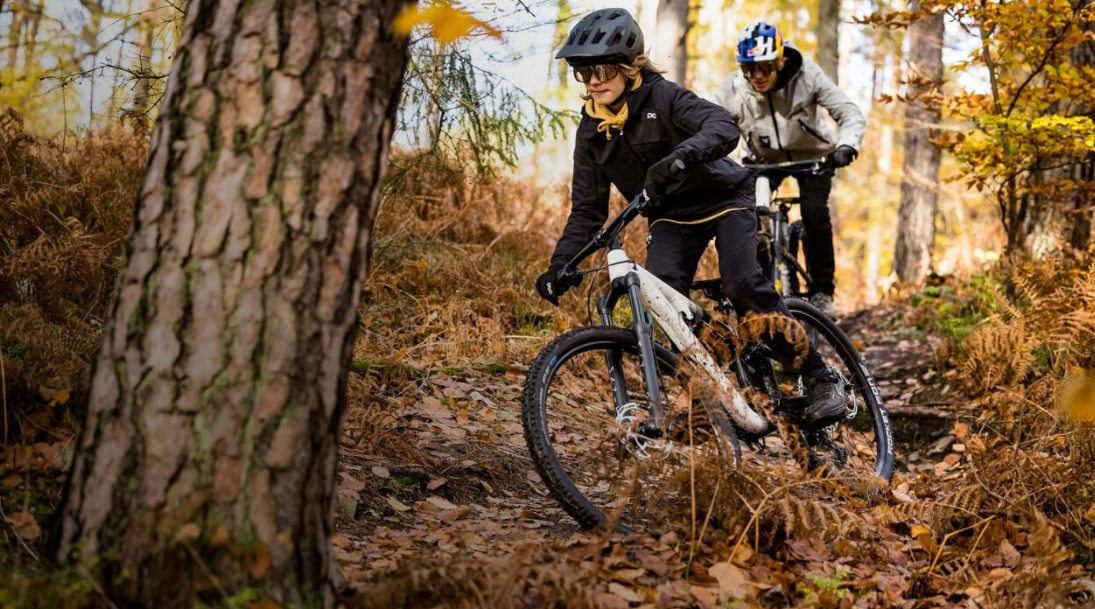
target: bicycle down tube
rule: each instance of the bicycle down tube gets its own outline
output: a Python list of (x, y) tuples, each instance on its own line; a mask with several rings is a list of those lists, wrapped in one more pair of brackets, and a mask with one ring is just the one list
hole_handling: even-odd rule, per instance
[[(656, 412), (652, 413), (655, 423), (660, 425), (664, 412), (658, 381), (654, 353), (651, 317), (656, 320), (669, 339), (707, 378), (715, 390), (716, 399), (726, 406), (728, 412), (738, 426), (747, 431), (760, 434), (768, 432), (769, 422), (750, 407), (686, 323), (704, 316), (703, 309), (630, 259), (621, 247), (613, 247), (608, 254), (608, 267), (613, 286), (611, 296), (598, 302), (603, 323), (611, 325), (614, 306), (625, 289), (631, 301), (636, 333), (643, 362), (644, 384)], [(618, 374), (618, 367), (613, 360), (616, 356), (607, 355), (611, 374)], [(626, 401), (626, 396), (617, 391), (615, 397)], [(612, 382), (619, 385), (618, 378)]]

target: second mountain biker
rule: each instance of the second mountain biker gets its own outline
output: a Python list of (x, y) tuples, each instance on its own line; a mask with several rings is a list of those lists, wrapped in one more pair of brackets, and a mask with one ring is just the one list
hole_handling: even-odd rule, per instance
[[(799, 51), (786, 44), (775, 26), (762, 21), (746, 27), (738, 41), (737, 60), (741, 69), (722, 84), (717, 99), (729, 112), (745, 133), (748, 155), (757, 161), (767, 163), (829, 158), (833, 167), (845, 167), (856, 158), (865, 128), (865, 119), (858, 107), (826, 76), (819, 66), (804, 58)], [(810, 301), (828, 314), (832, 316), (835, 266), (832, 226), (828, 202), (833, 176), (828, 174), (796, 178), (801, 192), (801, 210), (806, 237), (805, 252), (812, 280)], [(839, 139), (833, 135), (821, 120), (818, 108), (824, 108), (839, 124)]]
[[(608, 219), (609, 186), (614, 184), (625, 197), (633, 199), (645, 189), (652, 201), (646, 269), (685, 295), (709, 241), (715, 238), (723, 289), (738, 313), (777, 313), (798, 324), (757, 264), (754, 242), (756, 224), (752, 174), (725, 156), (736, 147), (740, 132), (724, 109), (663, 78), (644, 53), (643, 34), (630, 14), (622, 9), (605, 9), (592, 12), (577, 23), (556, 58), (565, 59), (586, 86), (585, 103), (576, 136), (570, 216), (547, 269), (536, 282), (539, 294), (553, 304), (572, 284), (560, 271)], [(811, 424), (825, 424), (845, 415), (845, 389), (812, 347), (800, 369), (810, 397), (801, 418)], [(764, 339), (785, 367), (796, 360), (795, 346), (779, 333), (771, 333)], [(670, 168), (678, 160), (686, 167), (686, 176), (678, 181), (671, 178)]]

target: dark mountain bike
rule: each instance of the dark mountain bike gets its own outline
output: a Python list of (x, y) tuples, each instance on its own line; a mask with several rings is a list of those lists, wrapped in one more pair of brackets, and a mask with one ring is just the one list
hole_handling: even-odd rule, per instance
[[(672, 501), (675, 486), (700, 457), (716, 457), (736, 466), (742, 458), (739, 436), (748, 441), (751, 454), (782, 454), (772, 416), (791, 420), (806, 398), (801, 377), (782, 372), (763, 343), (747, 343), (740, 349), (734, 323), (722, 323), (682, 293), (677, 292), (627, 257), (618, 235), (638, 214), (647, 201), (642, 193), (603, 227), (562, 272), (585, 274), (607, 269), (611, 279), (608, 293), (596, 301), (601, 325), (574, 329), (556, 338), (540, 352), (527, 373), (522, 404), (525, 437), (539, 476), (562, 507), (585, 528), (616, 521), (618, 529), (627, 530), (664, 519), (665, 501)], [(806, 337), (844, 381), (847, 397), (845, 419), (823, 428), (801, 428), (801, 438), (809, 454), (809, 467), (840, 471), (842, 475), (890, 480), (894, 467), (892, 431), (880, 394), (855, 346), (833, 321), (804, 300), (787, 299), (788, 306), (806, 330)], [(729, 301), (722, 295), (718, 280), (706, 280), (691, 286), (716, 301), (716, 309), (733, 317)], [(608, 247), (607, 264), (584, 272), (576, 267), (594, 252)], [(719, 358), (698, 336), (713, 332), (729, 358)], [(655, 326), (670, 344), (655, 342)], [(616, 306), (625, 299), (630, 305), (630, 315)]]
[(757, 258), (764, 272), (779, 293), (784, 296), (806, 297), (810, 291), (811, 277), (809, 271), (809, 261), (803, 257), (805, 264), (799, 262), (799, 251), (805, 252), (806, 237), (801, 219), (790, 223), (788, 217), (793, 206), (800, 204), (800, 197), (774, 197), (771, 187), (772, 177), (808, 174), (816, 175), (832, 170), (826, 160), (820, 159), (769, 164), (753, 164), (746, 166), (756, 172), (756, 205), (759, 222)]

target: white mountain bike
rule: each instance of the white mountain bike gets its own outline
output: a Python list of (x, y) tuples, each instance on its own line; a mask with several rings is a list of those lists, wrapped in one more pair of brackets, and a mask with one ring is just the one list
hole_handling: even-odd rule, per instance
[[(786, 457), (771, 416), (795, 422), (806, 398), (801, 378), (776, 364), (769, 349), (761, 342), (740, 343), (733, 323), (718, 322), (703, 308), (632, 261), (622, 247), (619, 233), (637, 216), (648, 199), (640, 193), (576, 255), (562, 273), (590, 273), (607, 268), (611, 280), (608, 293), (596, 302), (602, 326), (579, 327), (556, 338), (540, 352), (527, 373), (523, 396), (523, 428), (539, 476), (564, 509), (585, 528), (607, 523), (611, 514), (619, 516), (617, 527), (626, 531), (664, 518), (663, 499), (675, 471), (686, 471), (699, 455), (715, 456), (734, 466), (741, 461), (740, 438), (748, 443), (752, 455)], [(806, 331), (806, 337), (841, 378), (847, 397), (845, 419), (822, 428), (799, 427), (810, 466), (839, 470), (841, 475), (892, 478), (894, 464), (892, 432), (877, 386), (853, 344), (831, 319), (803, 300), (784, 300)], [(733, 318), (733, 310), (717, 279), (695, 282), (691, 287), (717, 303), (713, 309)], [(606, 266), (579, 272), (576, 267), (591, 254), (608, 246)], [(705, 332), (716, 332), (719, 349), (711, 350), (697, 337)], [(630, 303), (630, 319), (617, 323), (628, 311), (615, 309), (624, 298)], [(658, 331), (671, 346), (654, 340)]]

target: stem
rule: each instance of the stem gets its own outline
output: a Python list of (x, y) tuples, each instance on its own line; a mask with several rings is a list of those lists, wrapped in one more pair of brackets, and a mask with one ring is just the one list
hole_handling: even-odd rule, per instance
[(1001, 112), (999, 91), (996, 76), (996, 66), (991, 56), (989, 48), (989, 42), (992, 32), (985, 29), (985, 21), (987, 0), (981, 0), (981, 15), (978, 24), (982, 47), (982, 52), (988, 72), (995, 110), (998, 115)]

